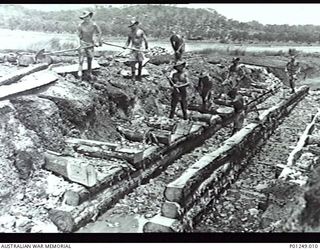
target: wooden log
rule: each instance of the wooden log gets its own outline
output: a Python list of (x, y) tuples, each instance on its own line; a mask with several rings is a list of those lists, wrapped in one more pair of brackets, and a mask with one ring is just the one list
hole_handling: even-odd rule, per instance
[(181, 207), (178, 203), (174, 202), (166, 201), (162, 204), (161, 211), (161, 216), (168, 217), (166, 218), (178, 219), (180, 218), (182, 213), (181, 208)]
[(318, 156), (320, 156), (320, 147), (312, 145), (308, 145), (307, 150), (312, 153)]
[(25, 76), (45, 69), (48, 68), (49, 65), (45, 63), (43, 64), (38, 64), (30, 66), (26, 68), (21, 69), (0, 78), (0, 86), (10, 84), (19, 80)]
[(74, 182), (79, 183), (88, 187), (94, 186), (97, 182), (97, 174), (95, 170), (93, 165), (83, 159), (79, 159), (71, 157), (67, 157), (59, 156), (46, 152), (45, 153), (45, 163), (44, 167), (49, 170), (66, 178)]
[(97, 147), (103, 148), (107, 148), (111, 150), (115, 150), (115, 149), (120, 147), (120, 145), (115, 143), (105, 142), (93, 140), (82, 139), (74, 138), (66, 138), (66, 143), (76, 145), (83, 145)]
[(294, 165), (296, 161), (300, 156), (302, 152), (303, 147), (305, 146), (306, 142), (308, 139), (308, 137), (313, 130), (314, 129), (317, 117), (320, 116), (320, 111), (319, 109), (317, 113), (314, 117), (311, 123), (307, 126), (299, 140), (296, 146), (291, 152), (287, 160), (287, 166), (290, 167)]
[(119, 126), (118, 131), (127, 139), (133, 141), (139, 142), (143, 142), (150, 138), (151, 142), (157, 143), (161, 143), (166, 145), (170, 145), (173, 141), (173, 139), (172, 135), (170, 131), (161, 130), (157, 129), (153, 129), (145, 133), (142, 133), (138, 131), (134, 131), (127, 129), (123, 128)]
[(16, 83), (13, 83), (9, 85), (0, 86), (0, 99), (8, 98), (25, 92), (28, 91), (50, 84), (54, 82), (58, 79), (57, 75), (51, 72), (47, 71), (40, 71), (42, 72), (37, 72), (30, 75), (26, 76)]
[(306, 143), (307, 145), (311, 144), (315, 144), (319, 145), (320, 143), (320, 136), (315, 136), (309, 135), (307, 138)]
[[(202, 113), (195, 111), (190, 111), (188, 110), (187, 112), (190, 119), (194, 121), (206, 122), (206, 123), (211, 125), (215, 124), (218, 118), (217, 119), (217, 115), (208, 114), (204, 113)], [(176, 112), (177, 116), (183, 118), (182, 110), (181, 112), (180, 110)]]
[(88, 146), (84, 145), (74, 147), (75, 151), (91, 157), (106, 159), (116, 158), (119, 159), (123, 159), (133, 164), (135, 164), (143, 160), (143, 152), (142, 150), (126, 148), (120, 148), (115, 151), (113, 151), (106, 149), (102, 149), (99, 147)]
[(179, 221), (175, 219), (171, 219), (160, 215), (157, 215), (154, 217), (148, 222), (143, 226), (143, 232), (146, 233), (155, 233), (159, 232), (164, 233), (164, 232), (168, 233), (177, 232), (176, 228), (177, 228), (180, 223)]

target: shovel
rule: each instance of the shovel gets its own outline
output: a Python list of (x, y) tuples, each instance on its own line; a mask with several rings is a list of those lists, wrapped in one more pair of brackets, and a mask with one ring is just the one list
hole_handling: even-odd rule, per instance
[(134, 48), (126, 47), (122, 46), (109, 43), (102, 41), (102, 43), (107, 45), (120, 48), (125, 49), (127, 49), (140, 52), (148, 52), (148, 50), (142, 50)]
[(87, 46), (85, 47), (81, 47), (81, 44), (80, 46), (76, 48), (63, 50), (51, 52), (45, 52), (45, 49), (42, 49), (36, 53), (35, 59), (37, 60), (42, 57), (46, 55), (50, 55), (63, 53), (67, 52), (76, 51), (80, 49), (88, 49), (94, 47), (94, 45)]

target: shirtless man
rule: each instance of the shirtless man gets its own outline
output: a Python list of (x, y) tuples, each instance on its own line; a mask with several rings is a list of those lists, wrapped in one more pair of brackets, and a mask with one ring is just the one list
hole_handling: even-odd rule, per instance
[[(94, 22), (92, 20), (93, 13), (88, 11), (85, 11), (82, 16), (78, 17), (84, 21), (78, 26), (78, 36), (80, 41), (80, 45), (81, 47), (79, 50), (79, 65), (78, 74), (79, 78), (82, 78), (82, 68), (85, 56), (87, 57), (88, 73), (88, 78), (91, 79), (92, 75), (92, 62), (94, 55), (94, 46), (102, 46), (101, 38), (102, 32), (101, 34), (101, 30), (98, 25)], [(95, 44), (93, 38), (95, 33), (98, 37), (98, 45)], [(93, 47), (82, 49), (82, 47), (88, 47), (91, 46)]]
[(185, 49), (185, 42), (182, 36), (178, 34), (177, 35), (175, 31), (172, 31), (172, 34), (170, 38), (170, 41), (175, 54), (175, 62), (182, 59), (182, 54), (184, 53)]
[[(129, 47), (130, 43), (132, 48), (136, 49), (141, 50), (143, 42), (144, 42), (146, 51), (148, 48), (148, 44), (145, 33), (143, 30), (138, 27), (139, 23), (138, 21), (131, 21), (130, 25), (128, 26), (131, 30), (131, 31), (128, 36), (128, 41), (127, 39), (126, 47)], [(135, 66), (137, 62), (138, 64), (138, 74), (136, 78), (137, 80), (141, 80), (141, 75), (142, 71), (144, 56), (143, 52), (139, 51), (136, 51), (132, 50), (131, 54), (130, 63), (132, 75), (132, 78), (136, 77), (135, 76), (136, 67)]]
[(188, 82), (188, 74), (185, 68), (186, 66), (186, 62), (182, 61), (177, 61), (173, 67), (173, 68), (177, 71), (172, 74), (172, 78), (170, 79), (169, 80), (172, 87), (171, 105), (171, 109), (170, 113), (169, 118), (173, 118), (174, 116), (177, 104), (180, 102), (184, 120), (188, 120), (187, 111), (187, 88), (190, 84)]
[(292, 91), (291, 92), (291, 93), (295, 93), (295, 82), (297, 79), (297, 74), (301, 73), (300, 72), (300, 67), (299, 63), (295, 61), (295, 57), (293, 56), (292, 56), (289, 62), (286, 64), (285, 71), (287, 73), (289, 80), (290, 87)]

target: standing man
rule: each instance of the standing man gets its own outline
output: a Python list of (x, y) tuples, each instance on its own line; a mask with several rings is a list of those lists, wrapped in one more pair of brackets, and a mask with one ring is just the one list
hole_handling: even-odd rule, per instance
[(235, 134), (238, 131), (242, 128), (245, 116), (245, 105), (243, 96), (239, 93), (238, 94), (237, 88), (232, 88), (227, 94), (230, 98), (232, 100), (214, 100), (215, 103), (233, 107), (235, 112), (235, 118), (233, 128), (231, 135)]
[[(88, 78), (91, 79), (92, 77), (92, 62), (94, 55), (94, 46), (102, 46), (101, 38), (102, 32), (101, 34), (101, 30), (99, 27), (96, 23), (92, 21), (93, 12), (85, 11), (79, 18), (83, 20), (78, 27), (78, 36), (80, 41), (80, 45), (81, 47), (79, 50), (79, 67), (78, 74), (79, 78), (82, 78), (82, 68), (84, 60), (85, 55), (87, 59), (88, 71)], [(93, 40), (95, 33), (98, 37), (98, 44), (95, 44), (94, 39)], [(85, 48), (88, 47), (90, 48)]]
[(236, 88), (237, 88), (240, 82), (243, 78), (245, 74), (243, 70), (240, 66), (239, 64), (240, 58), (238, 57), (232, 59), (232, 63), (228, 68), (228, 73), (225, 81), (222, 83), (224, 90), (225, 93), (228, 93), (231, 89)]
[(201, 72), (201, 74), (200, 74), (197, 88), (198, 92), (199, 92), (202, 99), (202, 109), (203, 111), (206, 110), (208, 102), (210, 101), (212, 93), (213, 84), (213, 80), (210, 76), (208, 72)]
[(286, 64), (285, 71), (287, 74), (289, 78), (289, 81), (290, 87), (292, 90), (291, 94), (292, 93), (295, 93), (295, 82), (297, 79), (297, 74), (301, 73), (300, 72), (300, 68), (299, 63), (295, 61), (295, 57), (293, 56), (292, 56), (290, 61)]
[(130, 25), (128, 26), (131, 30), (131, 31), (128, 36), (128, 41), (127, 39), (126, 47), (129, 47), (130, 43), (132, 48), (136, 49), (137, 50), (132, 50), (131, 55), (130, 61), (132, 76), (133, 79), (135, 76), (136, 67), (136, 63), (138, 63), (138, 74), (136, 78), (136, 80), (141, 80), (142, 69), (143, 65), (144, 55), (142, 51), (137, 51), (142, 49), (143, 41), (145, 45), (145, 49), (148, 50), (148, 44), (145, 33), (143, 30), (138, 27), (139, 23), (138, 21), (131, 21)]
[(179, 61), (172, 67), (177, 71), (175, 72), (174, 72), (171, 79), (169, 77), (170, 84), (172, 87), (171, 111), (170, 112), (169, 118), (173, 118), (174, 116), (177, 104), (180, 102), (184, 120), (188, 120), (187, 111), (187, 86), (189, 86), (188, 79), (188, 74), (185, 68), (187, 62)]
[(182, 55), (185, 51), (185, 42), (182, 36), (178, 34), (177, 35), (175, 31), (172, 31), (172, 34), (170, 38), (170, 41), (175, 54), (175, 62), (182, 59)]

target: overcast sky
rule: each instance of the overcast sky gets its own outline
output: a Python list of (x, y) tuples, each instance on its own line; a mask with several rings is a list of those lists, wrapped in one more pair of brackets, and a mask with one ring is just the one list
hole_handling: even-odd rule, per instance
[[(214, 9), (219, 13), (227, 17), (227, 18), (245, 22), (255, 20), (263, 24), (287, 24), (291, 25), (302, 24), (309, 24), (320, 25), (320, 4), (234, 4), (228, 3), (230, 4), (180, 4), (176, 6), (195, 8), (210, 8)], [(21, 4), (28, 8), (34, 8), (47, 11), (52, 10), (75, 9), (86, 7), (92, 7), (95, 5), (89, 4)]]

